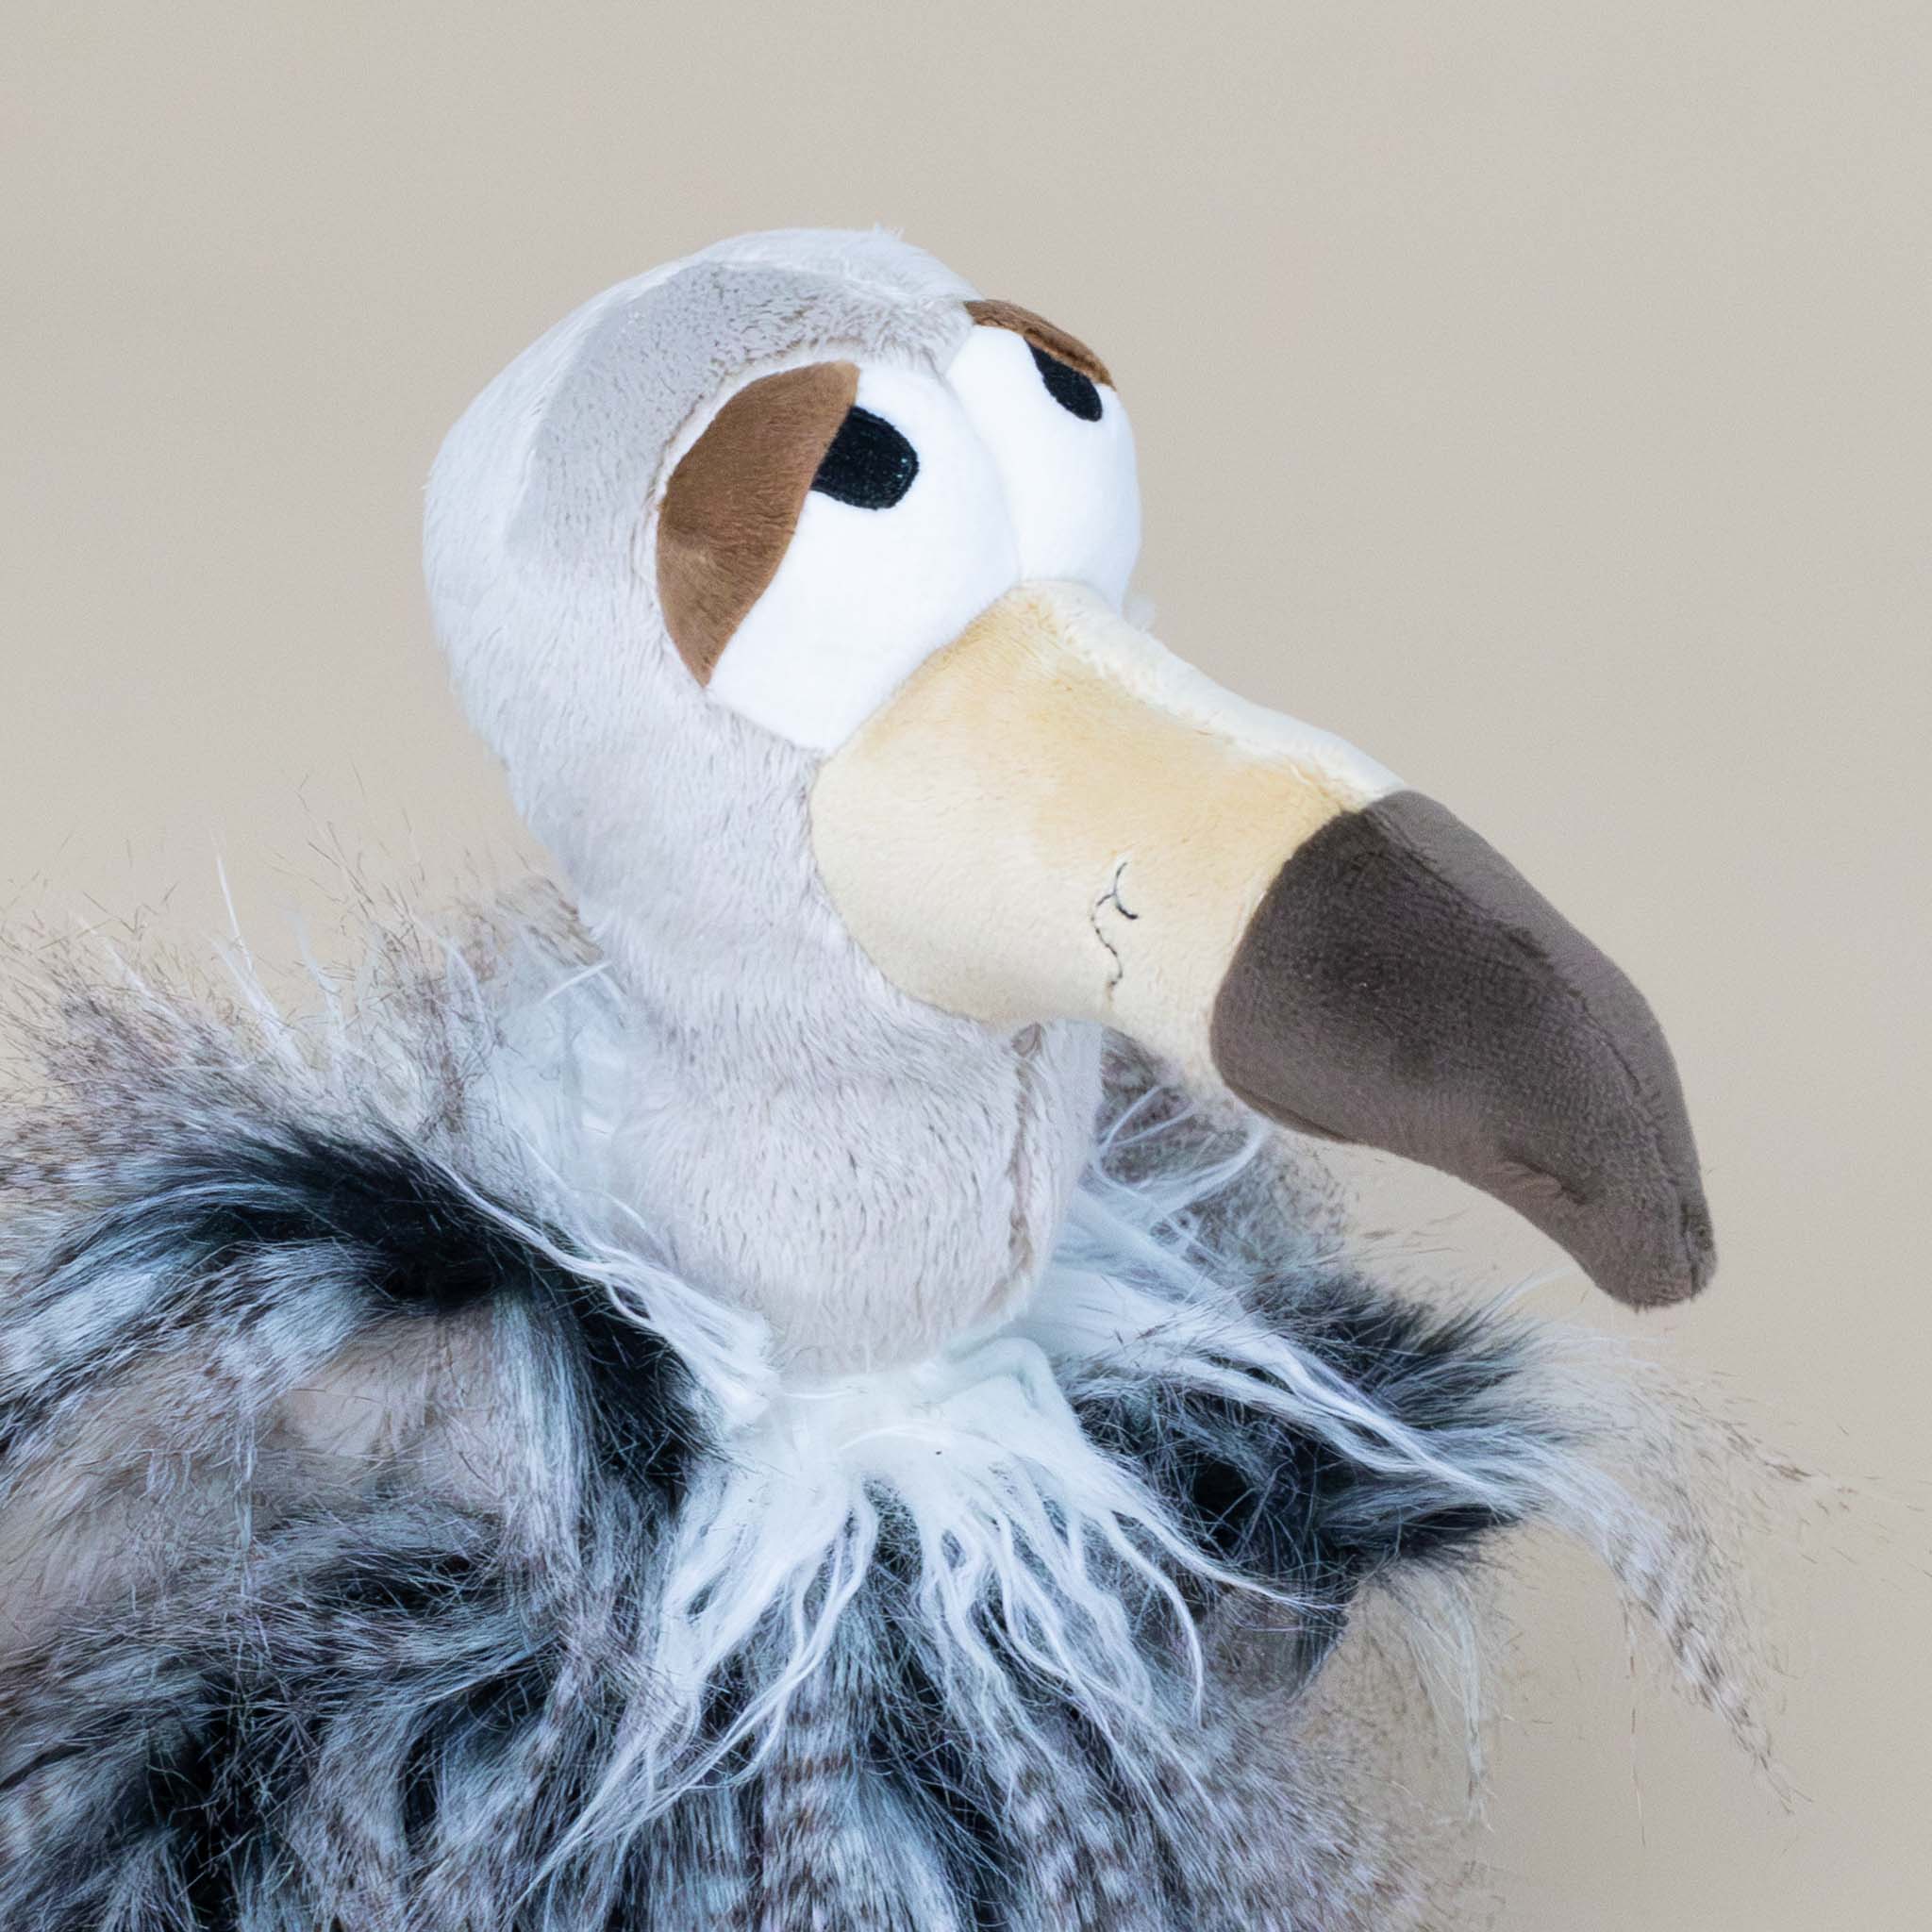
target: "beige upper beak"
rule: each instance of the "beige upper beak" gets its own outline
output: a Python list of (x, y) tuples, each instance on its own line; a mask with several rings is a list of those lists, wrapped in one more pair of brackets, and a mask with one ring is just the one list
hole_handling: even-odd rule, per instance
[(1679, 1299), (1704, 1285), (1713, 1256), (1693, 1144), (1669, 1049), (1637, 990), (1474, 833), (1341, 741), (1231, 697), (1074, 586), (1032, 584), (1009, 593), (929, 661), (822, 768), (811, 797), (814, 848), (828, 892), (858, 941), (895, 985), (941, 1008), (998, 1026), (1060, 1016), (1103, 1022), (1284, 1124), (1418, 1158), (1496, 1193), (1564, 1244), (1609, 1292), (1637, 1305)]

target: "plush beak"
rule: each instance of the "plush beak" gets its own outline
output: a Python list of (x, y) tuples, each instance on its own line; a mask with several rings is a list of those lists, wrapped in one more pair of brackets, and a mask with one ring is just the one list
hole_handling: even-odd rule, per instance
[(1455, 1174), (1506, 1202), (1565, 1246), (1605, 1290), (1634, 1306), (1674, 1302), (1703, 1287), (1715, 1258), (1694, 1146), (1671, 1054), (1648, 1006), (1628, 980), (1476, 834), (1341, 741), (1228, 695), (1077, 586), (1031, 584), (1010, 592), (918, 671), (820, 770), (811, 799), (813, 842), (826, 891), (856, 939), (889, 978), (916, 997), (994, 1026), (1061, 1017), (1101, 1021), (1285, 1125), (1390, 1150)]

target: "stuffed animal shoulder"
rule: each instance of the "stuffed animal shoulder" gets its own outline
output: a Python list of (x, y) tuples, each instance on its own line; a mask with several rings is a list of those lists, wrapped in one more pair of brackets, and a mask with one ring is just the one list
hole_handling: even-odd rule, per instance
[(62, 967), (17, 1025), (42, 1074), (6, 1114), (0, 1168), (0, 1914), (8, 1932), (734, 1928), (871, 1932), (1306, 1932), (1441, 1923), (1423, 1823), (1401, 1808), (1362, 1626), (1393, 1618), (1423, 1651), (1460, 1645), (1474, 1557), (1535, 1520), (1596, 1548), (1707, 1697), (1743, 1724), (1689, 1484), (1672, 1481), (1680, 1423), (1511, 1316), (1411, 1302), (1357, 1261), (1306, 1136), (1368, 1143), (1449, 1171), (1518, 1208), (1624, 1302), (1675, 1301), (1709, 1275), (1712, 1238), (1673, 1059), (1635, 988), (1474, 832), (1342, 741), (1225, 693), (1121, 615), (1141, 534), (1133, 436), (1108, 364), (1079, 339), (880, 232), (744, 237), (612, 289), (555, 327), (483, 391), (447, 440), (430, 486), (425, 565), (459, 691), (573, 893), (498, 906), (443, 948), (377, 934), (364, 984), (307, 1019)]

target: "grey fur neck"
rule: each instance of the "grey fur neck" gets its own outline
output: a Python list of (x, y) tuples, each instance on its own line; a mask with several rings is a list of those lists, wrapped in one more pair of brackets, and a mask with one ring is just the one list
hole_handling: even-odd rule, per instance
[(967, 329), (966, 282), (889, 236), (781, 234), (742, 239), (597, 297), (518, 358), (468, 410), (438, 458), (426, 518), (425, 571), (455, 679), (480, 731), (505, 760), (523, 815), (556, 856), (625, 994), (625, 1025), (608, 1067), (613, 1191), (646, 1220), (690, 1281), (766, 1316), (785, 1358), (828, 1372), (921, 1357), (1014, 1302), (1036, 1276), (1085, 1159), (1098, 1099), (1100, 1042), (1094, 1030), (1053, 1025), (1016, 1041), (905, 998), (860, 955), (824, 900), (811, 855), (806, 805), (816, 760), (710, 702), (672, 648), (656, 600), (651, 514), (665, 472), (725, 391), (758, 372), (836, 353), (925, 369), (944, 365)]
[(695, 962), (687, 927), (668, 958), (648, 912), (586, 908), (624, 995), (627, 1024), (612, 1068), (615, 1168), (686, 1278), (769, 1321), (779, 1358), (809, 1376), (924, 1358), (1022, 1301), (1052, 1251), (1069, 1199), (1088, 1158), (1100, 1092), (1100, 1031), (1066, 1022), (1003, 1034), (904, 999), (829, 920), (762, 917), (709, 933), (708, 959)]

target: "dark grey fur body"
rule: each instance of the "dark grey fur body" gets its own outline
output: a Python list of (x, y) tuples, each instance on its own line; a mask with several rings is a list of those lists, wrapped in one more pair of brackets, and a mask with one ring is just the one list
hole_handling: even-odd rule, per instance
[(1490, 1473), (1486, 1502), (1427, 1470), (1376, 1467), (1283, 1415), (1097, 1358), (1064, 1380), (1083, 1432), (1147, 1487), (1211, 1562), (1293, 1600), (1176, 1574), (1207, 1657), (1198, 1698), (1174, 1600), (1096, 1552), (1099, 1580), (1126, 1608), (1161, 1722), (1111, 1725), (1035, 1665), (993, 1602), (978, 1612), (1012, 1694), (991, 1699), (921, 1621), (919, 1525), (884, 1496), (879, 1541), (826, 1648), (772, 1725), (733, 1737), (762, 1670), (756, 1641), (710, 1682), (687, 1756), (702, 1774), (639, 1784), (630, 1758), (656, 1697), (652, 1634), (669, 1541), (731, 1445), (702, 1377), (644, 1309), (622, 1305), (540, 1182), (519, 1173), (488, 1091), (506, 1040), (497, 1000), (402, 974), (383, 996), (383, 1047), (337, 1057), (326, 1075), (258, 1026), (154, 995), (67, 987), (41, 1026), (43, 1083), (11, 1112), (0, 1160), (0, 1924), (8, 1932), (731, 1928), (829, 1932), (1289, 1932), (1412, 1924), (1423, 1890), (1372, 1792), (1375, 1763), (1335, 1757), (1307, 1721), (1311, 1683), (1368, 1589), (1467, 1561), (1544, 1496), (1566, 1446), (1514, 1329), (1491, 1318), (1425, 1315), (1274, 1224), (1271, 1178), (1185, 1122), (1160, 1125), (1172, 1096), (1117, 1091), (1152, 1126), (1118, 1154), (1126, 1187), (1192, 1165), (1222, 1177), (1177, 1220), (1263, 1322), (1442, 1457)]

